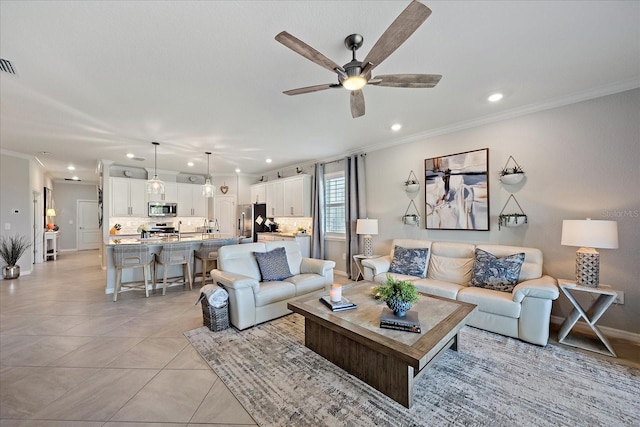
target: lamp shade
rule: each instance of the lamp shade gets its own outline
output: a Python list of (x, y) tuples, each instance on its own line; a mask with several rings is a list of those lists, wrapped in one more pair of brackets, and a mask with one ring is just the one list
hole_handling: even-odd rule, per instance
[(598, 220), (588, 220), (563, 220), (561, 244), (569, 246), (595, 248), (612, 249), (618, 248), (618, 230), (616, 221)]
[(366, 235), (378, 235), (378, 219), (357, 219), (356, 233)]
[(56, 216), (56, 212), (55, 209), (51, 208), (48, 208), (46, 212), (46, 216), (50, 216), (54, 217)]

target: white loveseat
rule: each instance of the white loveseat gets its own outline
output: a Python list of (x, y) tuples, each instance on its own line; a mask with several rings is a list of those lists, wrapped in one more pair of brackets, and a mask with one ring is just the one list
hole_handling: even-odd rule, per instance
[[(241, 330), (272, 319), (291, 313), (287, 308), (287, 302), (299, 296), (329, 289), (333, 281), (333, 272), (336, 262), (302, 257), (298, 244), (293, 241), (273, 241), (275, 242), (254, 243), (222, 246), (218, 252), (218, 268), (211, 271), (211, 275), (215, 283), (225, 288), (229, 294), (229, 311), (231, 324)], [(254, 252), (267, 252), (280, 247), (285, 247), (287, 263), (292, 276), (280, 281), (262, 281), (262, 275)]]
[[(472, 326), (543, 346), (548, 342), (552, 301), (558, 298), (559, 294), (556, 279), (542, 273), (543, 258), (540, 249), (513, 246), (495, 245), (479, 245), (449, 242), (434, 242), (421, 240), (397, 239), (392, 242), (391, 255), (363, 260), (365, 279), (381, 283), (386, 281), (388, 274), (398, 279), (411, 280), (421, 292), (475, 304), (479, 307), (466, 324)], [(517, 253), (525, 254), (518, 282), (511, 293), (478, 287), (468, 286), (472, 275), (476, 247), (500, 258)], [(406, 248), (428, 248), (425, 278), (388, 273), (394, 254), (395, 245)]]

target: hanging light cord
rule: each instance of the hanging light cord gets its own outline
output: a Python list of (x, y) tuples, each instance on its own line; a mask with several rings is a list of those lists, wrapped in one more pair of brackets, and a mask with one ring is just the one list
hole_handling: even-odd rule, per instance
[(210, 175), (209, 161), (211, 153), (212, 152), (206, 152), (207, 156), (207, 179), (209, 179)]

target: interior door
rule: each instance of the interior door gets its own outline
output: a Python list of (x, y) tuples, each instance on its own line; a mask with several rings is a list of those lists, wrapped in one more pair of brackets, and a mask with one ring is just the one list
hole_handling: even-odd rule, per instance
[(83, 250), (98, 249), (101, 241), (101, 235), (98, 222), (98, 201), (78, 200), (77, 213), (77, 246), (78, 250)]
[(232, 237), (236, 236), (235, 222), (236, 218), (236, 196), (214, 196), (214, 217), (217, 219), (221, 237)]

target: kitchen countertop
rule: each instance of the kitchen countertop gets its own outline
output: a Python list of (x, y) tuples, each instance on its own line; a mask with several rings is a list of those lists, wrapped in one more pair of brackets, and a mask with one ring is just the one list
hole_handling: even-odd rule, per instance
[(276, 232), (259, 232), (256, 234), (274, 235), (286, 237), (310, 237), (310, 234), (304, 233), (296, 233)]
[(223, 238), (210, 237), (204, 236), (199, 233), (195, 233), (197, 234), (185, 236), (183, 235), (179, 237), (175, 236), (165, 237), (154, 237), (144, 238), (129, 236), (122, 236), (122, 238), (118, 238), (112, 235), (110, 240), (106, 244), (107, 246), (124, 245), (142, 245), (140, 244), (152, 245), (182, 243), (196, 243), (208, 240), (228, 240)]

